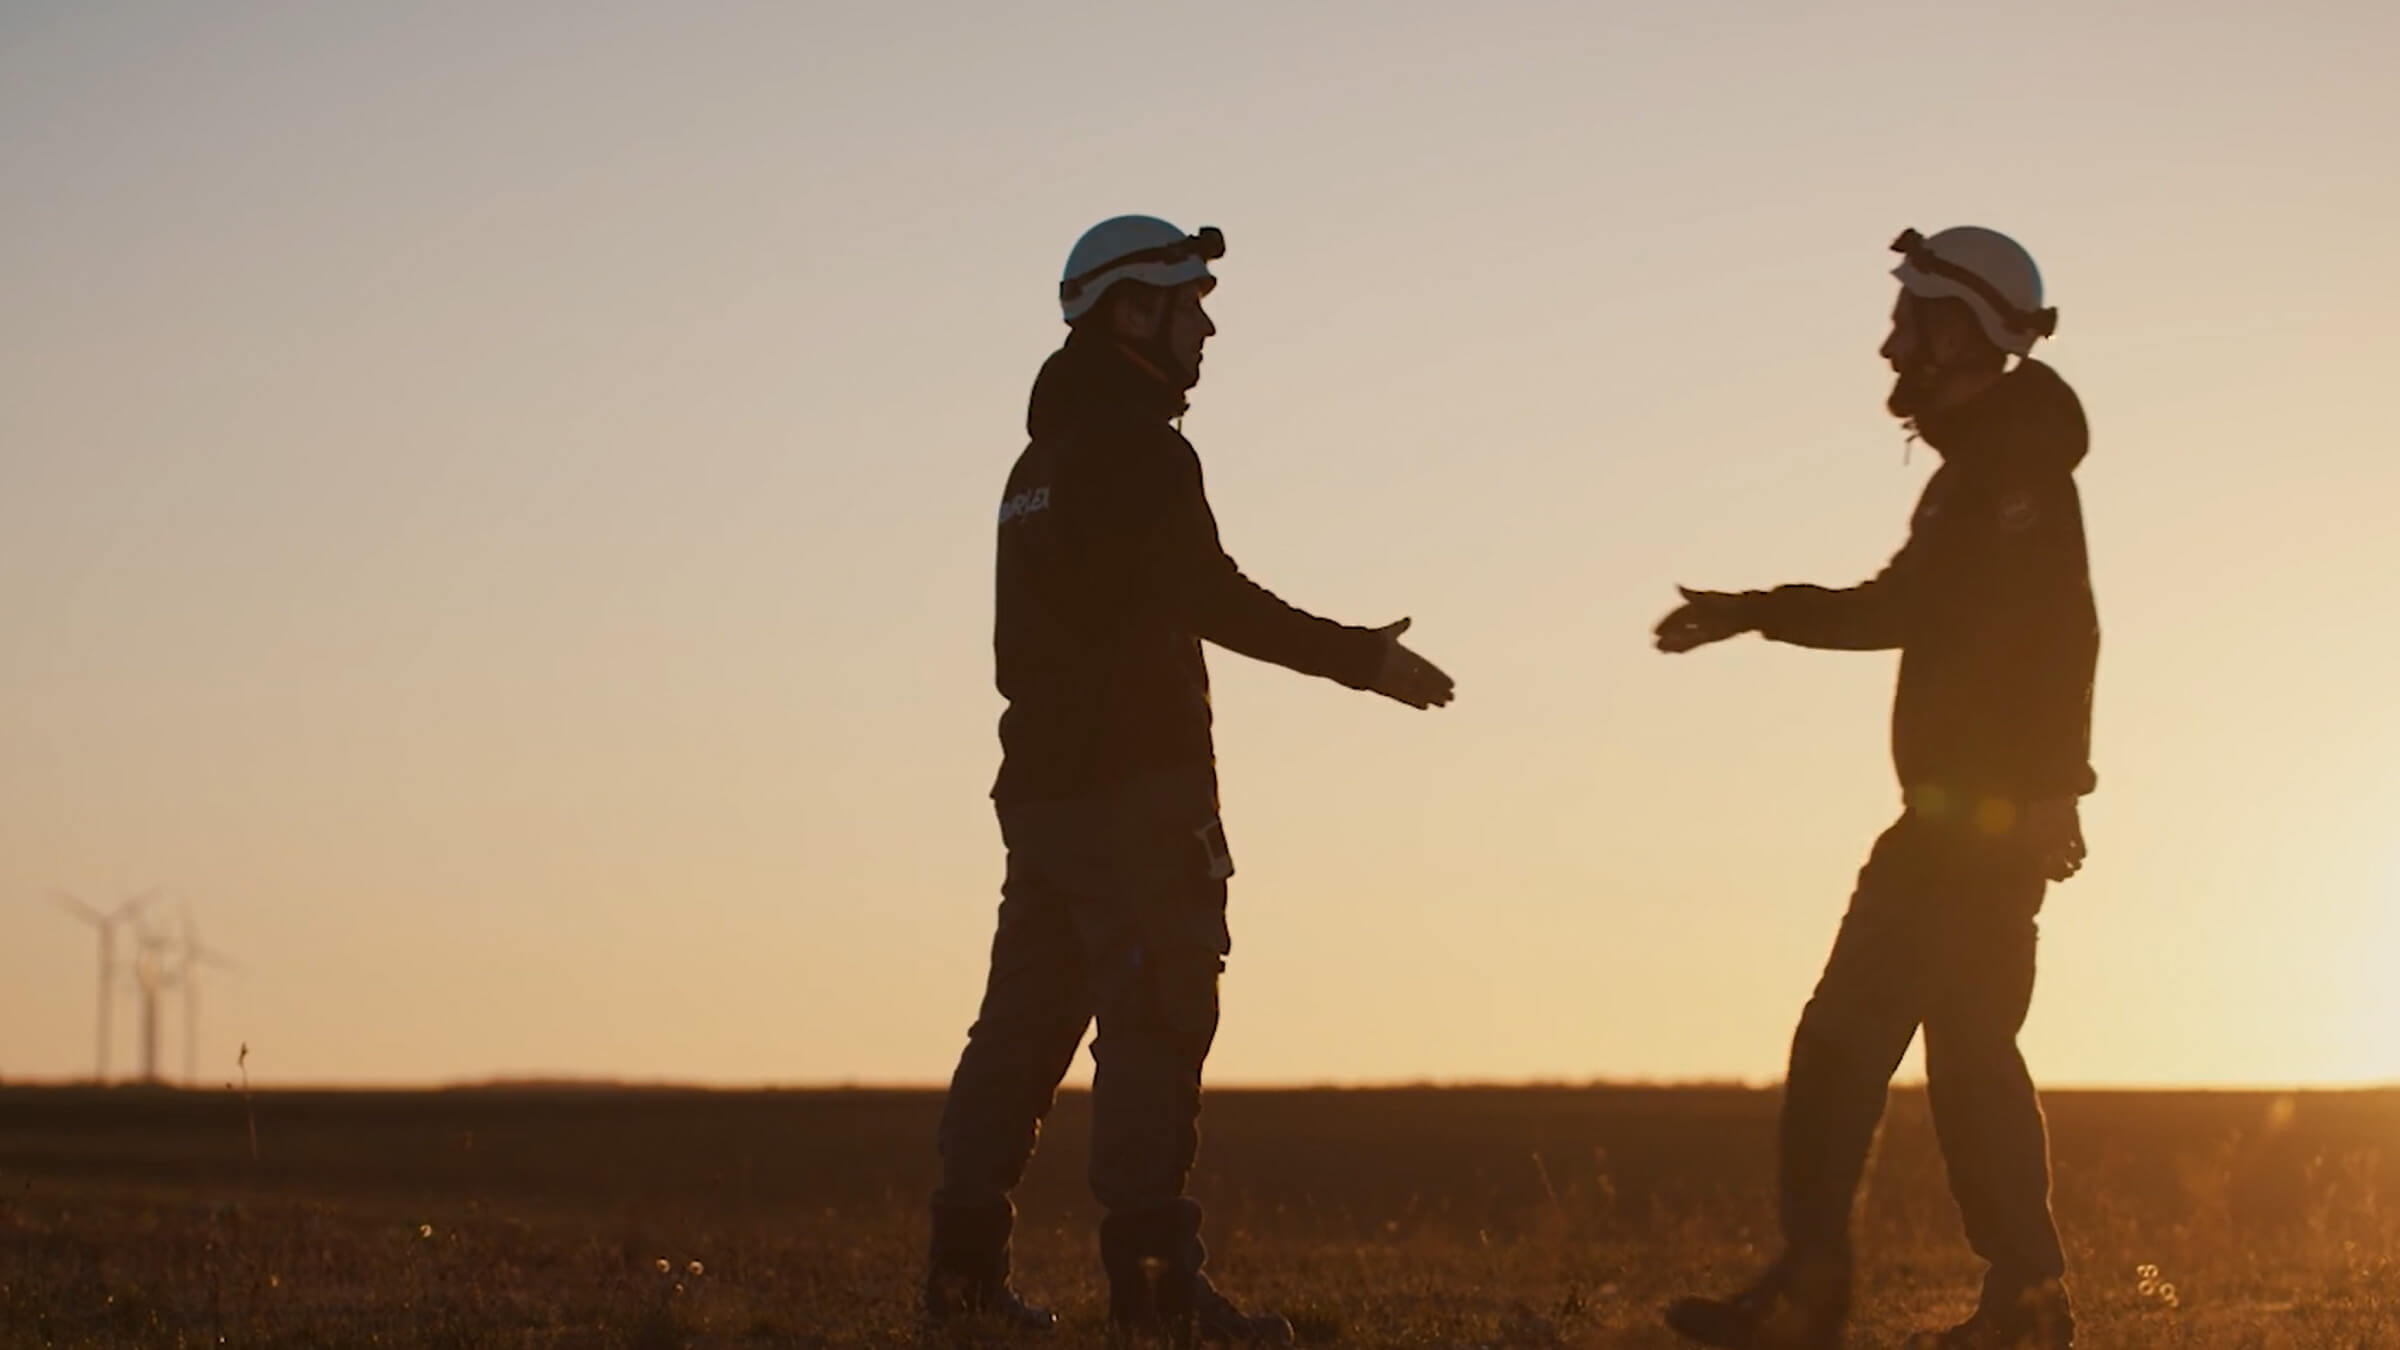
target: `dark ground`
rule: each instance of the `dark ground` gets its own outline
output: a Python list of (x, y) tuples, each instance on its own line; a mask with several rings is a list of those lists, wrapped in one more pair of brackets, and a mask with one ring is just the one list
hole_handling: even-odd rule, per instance
[[(937, 1094), (902, 1091), (731, 1093), (592, 1089), (260, 1094), (0, 1088), (0, 1346), (740, 1346), (908, 1344)], [(1351, 1346), (1666, 1346), (1654, 1308), (1674, 1292), (1730, 1284), (1763, 1255), (1774, 1094), (1740, 1089), (1508, 1089), (1212, 1093), (1196, 1193), (1209, 1205), (1219, 1281), (1248, 1300), (1284, 1309), (1311, 1342)], [(2050, 1095), (2061, 1219), (2090, 1347), (2400, 1347), (2400, 1092), (2304, 1095), (2064, 1093)], [(1964, 1314), (1976, 1274), (1945, 1193), (1921, 1095), (1897, 1093), (1861, 1220), (1867, 1258), (1857, 1345), (1896, 1345), (1907, 1330)], [(1018, 1254), (1022, 1283), (1062, 1311), (1071, 1345), (1096, 1342), (1101, 1298), (1081, 1169), (1087, 1101), (1063, 1099), (1024, 1191)]]

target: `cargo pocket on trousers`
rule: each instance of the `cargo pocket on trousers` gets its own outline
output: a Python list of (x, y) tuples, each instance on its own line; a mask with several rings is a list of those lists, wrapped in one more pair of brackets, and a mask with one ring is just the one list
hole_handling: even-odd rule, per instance
[(1158, 953), (1152, 960), (1152, 991), (1161, 1028), (1174, 1045), (1197, 1063), (1205, 1058), (1213, 1044), (1220, 1017), (1219, 982), (1224, 966), (1223, 958), (1213, 951), (1185, 946)]

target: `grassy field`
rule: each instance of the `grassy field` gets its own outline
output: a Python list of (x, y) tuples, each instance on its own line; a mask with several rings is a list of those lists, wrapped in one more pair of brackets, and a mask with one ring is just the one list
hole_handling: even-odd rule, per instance
[[(566, 1089), (367, 1094), (239, 1094), (0, 1088), (0, 1346), (799, 1346), (909, 1344), (936, 1095), (892, 1092), (724, 1093)], [(1671, 1294), (1744, 1276), (1766, 1245), (1771, 1092), (1564, 1088), (1213, 1093), (1196, 1193), (1209, 1205), (1219, 1281), (1247, 1300), (1287, 1311), (1308, 1342), (1349, 1346), (1668, 1346), (1654, 1311)], [(2400, 1347), (2400, 1093), (2228, 1095), (2061, 1093), (2050, 1096), (2061, 1215), (2091, 1347)], [(1896, 1093), (1864, 1208), (1863, 1346), (1896, 1345), (1906, 1331), (1964, 1313), (1976, 1273), (1945, 1194), (1922, 1097)], [(1100, 1339), (1092, 1208), (1081, 1187), (1086, 1100), (1062, 1100), (1022, 1197), (1021, 1283), (1062, 1311), (1071, 1345)]]

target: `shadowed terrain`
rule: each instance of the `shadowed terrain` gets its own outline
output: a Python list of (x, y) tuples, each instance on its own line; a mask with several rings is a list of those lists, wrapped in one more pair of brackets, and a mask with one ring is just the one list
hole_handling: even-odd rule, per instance
[[(217, 1093), (28, 1088), (0, 1089), (0, 1345), (868, 1345), (908, 1343), (938, 1094), (923, 1091), (721, 1092), (567, 1087), (364, 1093)], [(1285, 1309), (1309, 1342), (1346, 1345), (1666, 1346), (1654, 1308), (1673, 1293), (1738, 1280), (1768, 1248), (1773, 1092), (1696, 1087), (1213, 1092), (1195, 1192), (1208, 1206), (1219, 1281), (1248, 1300)], [(2400, 1346), (2400, 1092), (2297, 1094), (2056, 1093), (2049, 1097), (2062, 1224), (2091, 1346)], [(1922, 1096), (1896, 1092), (1863, 1210), (1862, 1346), (1894, 1345), (1911, 1329), (1965, 1313), (1976, 1271), (1947, 1198)], [(1063, 1314), (1066, 1344), (1097, 1343), (1102, 1296), (1081, 1169), (1088, 1099), (1063, 1097), (1021, 1195), (1020, 1282)]]

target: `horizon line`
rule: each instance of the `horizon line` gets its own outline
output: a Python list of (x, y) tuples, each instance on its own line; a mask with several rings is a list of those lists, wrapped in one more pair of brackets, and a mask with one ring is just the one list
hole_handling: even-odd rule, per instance
[[(536, 1073), (425, 1080), (309, 1079), (241, 1082), (233, 1079), (212, 1087), (180, 1082), (62, 1076), (0, 1078), (0, 1092), (21, 1089), (65, 1090), (72, 1089), (185, 1094), (240, 1093), (340, 1093), (381, 1094), (526, 1091), (721, 1094), (939, 1094), (948, 1090), (946, 1081), (859, 1079), (728, 1081)], [(1543, 1092), (1612, 1091), (1699, 1092), (1767, 1092), (1781, 1089), (1783, 1079), (1709, 1078), (1550, 1078), (1490, 1079), (1421, 1077), (1365, 1080), (1242, 1080), (1207, 1085), (1210, 1093)], [(2270, 1095), (2333, 1095), (2400, 1091), (2400, 1079), (2333, 1079), (2310, 1082), (2058, 1082), (2041, 1086), (2041, 1094)], [(1891, 1080), (1892, 1089), (1921, 1092), (1926, 1080), (1920, 1075)], [(1089, 1084), (1061, 1084), (1060, 1094), (1089, 1095)]]

